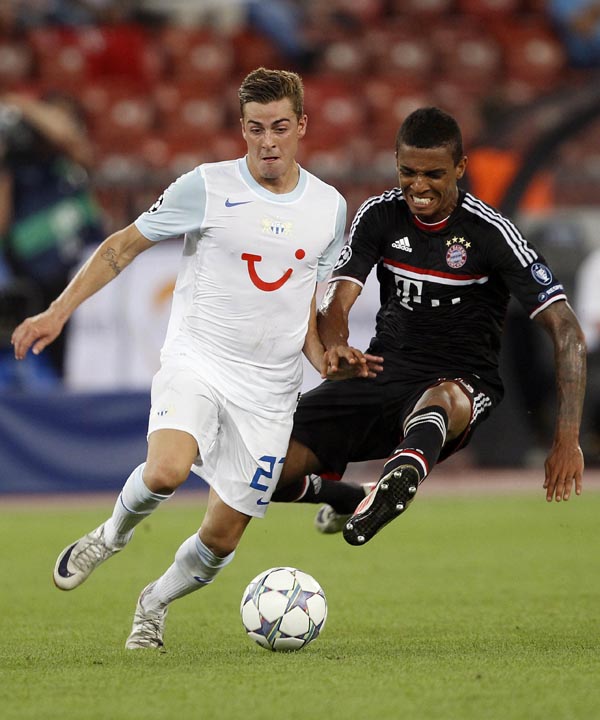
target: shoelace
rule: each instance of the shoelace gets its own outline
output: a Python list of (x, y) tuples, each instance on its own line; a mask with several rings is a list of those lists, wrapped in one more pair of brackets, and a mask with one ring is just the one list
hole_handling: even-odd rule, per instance
[(73, 554), (71, 558), (71, 562), (78, 570), (83, 571), (87, 570), (90, 565), (105, 560), (113, 554), (113, 551), (106, 546), (100, 538), (96, 540), (90, 540), (87, 545), (80, 550), (77, 554)]
[(138, 612), (135, 619), (136, 628), (133, 634), (137, 643), (152, 647), (163, 647), (162, 635), (165, 611), (158, 611), (159, 615), (155, 617), (146, 616), (142, 618)]

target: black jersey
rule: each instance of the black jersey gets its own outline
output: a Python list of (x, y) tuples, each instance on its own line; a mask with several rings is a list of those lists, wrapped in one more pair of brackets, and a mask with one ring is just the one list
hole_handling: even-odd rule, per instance
[(347, 279), (362, 285), (375, 264), (380, 285), (381, 307), (377, 315), (376, 332), (369, 350), (386, 358), (381, 382), (395, 379), (416, 380), (468, 372), (480, 377), (492, 386), (501, 389), (498, 367), (501, 334), (510, 294), (517, 298), (531, 318), (553, 302), (566, 299), (564, 289), (541, 256), (523, 237), (515, 225), (497, 211), (470, 194), (460, 191), (457, 206), (447, 220), (427, 226), (411, 214), (400, 189), (393, 189), (363, 202), (353, 221), (348, 242), (342, 250), (331, 280)]

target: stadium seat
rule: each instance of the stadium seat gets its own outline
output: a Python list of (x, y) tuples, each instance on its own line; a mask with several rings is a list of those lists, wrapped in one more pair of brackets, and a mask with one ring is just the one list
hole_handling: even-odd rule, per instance
[(522, 8), (522, 0), (456, 0), (456, 9), (461, 13), (468, 15), (474, 15), (485, 16), (492, 20), (496, 18), (500, 15), (517, 15)]
[(525, 20), (515, 21), (495, 22), (491, 29), (504, 47), (504, 55), (505, 71), (508, 77), (521, 79), (534, 85), (541, 91), (548, 90), (553, 83), (560, 81), (562, 74), (566, 67), (566, 55), (561, 43), (546, 23), (535, 19)]
[(391, 15), (400, 15), (405, 14), (411, 16), (437, 16), (446, 14), (454, 10), (455, 0), (390, 0), (389, 5)]
[(84, 87), (88, 78), (88, 68), (87, 57), (79, 44), (75, 32), (71, 29), (63, 27), (41, 27), (30, 31), (28, 38), (29, 45), (34, 53), (37, 71), (37, 78), (42, 87), (51, 88), (59, 88), (67, 92), (74, 92)]
[(377, 77), (365, 84), (363, 94), (366, 104), (369, 132), (376, 146), (380, 148), (393, 148), (397, 131), (402, 122), (408, 114), (419, 107), (430, 104), (430, 97), (429, 86), (407, 90), (402, 80), (388, 77)]
[(93, 138), (100, 149), (133, 151), (132, 144), (135, 146), (142, 138), (145, 133), (149, 133), (154, 129), (156, 120), (156, 109), (152, 97), (145, 94), (135, 93), (129, 85), (113, 86), (96, 84), (85, 89), (81, 96), (82, 101), (89, 115)]
[(361, 26), (378, 24), (386, 8), (386, 4), (385, 0), (336, 0), (335, 5), (335, 13), (352, 19)]
[(350, 77), (362, 76), (369, 70), (369, 55), (363, 35), (356, 37), (341, 37), (332, 39), (325, 47), (320, 55), (316, 70), (320, 73)]
[(479, 18), (464, 18), (450, 17), (433, 23), (430, 30), (430, 41), (436, 55), (438, 66), (443, 77), (461, 85), (465, 91), (486, 92), (497, 82), (503, 67), (503, 47), (487, 29), (487, 25)]
[(356, 99), (362, 97), (362, 92), (357, 92), (357, 86), (335, 77), (323, 77), (305, 77), (305, 91), (306, 95), (305, 106), (309, 119), (309, 132), (312, 138), (320, 137), (323, 141), (335, 146), (349, 137), (365, 132), (366, 108), (364, 103)]
[(164, 57), (160, 44), (155, 44), (142, 26), (134, 24), (113, 24), (85, 28), (77, 31), (77, 45), (86, 56), (88, 77), (91, 81), (109, 79), (150, 87), (163, 73)]
[(252, 30), (247, 29), (234, 33), (231, 37), (231, 44), (234, 55), (234, 72), (242, 77), (256, 68), (261, 66), (273, 68), (280, 67), (286, 67), (288, 64), (275, 47), (267, 38)]
[(405, 88), (420, 86), (427, 82), (433, 70), (435, 57), (427, 37), (421, 33), (413, 24), (400, 23), (396, 22), (387, 27), (376, 30), (368, 34), (368, 46), (372, 61), (372, 71), (377, 76), (396, 76)]
[(18, 41), (0, 38), (0, 85), (4, 90), (13, 89), (17, 89), (30, 83), (33, 79), (34, 63), (34, 58), (32, 50), (28, 45)]
[(169, 138), (183, 137), (192, 141), (196, 136), (219, 132), (226, 128), (228, 117), (226, 104), (221, 95), (213, 94), (198, 89), (195, 85), (168, 84), (162, 83), (155, 88), (154, 97), (158, 113), (158, 128)]
[(216, 91), (227, 82), (233, 71), (235, 56), (231, 44), (221, 37), (208, 30), (189, 29), (184, 27), (168, 26), (161, 32), (159, 44), (165, 49), (167, 61), (167, 76), (175, 83), (195, 84), (199, 93), (206, 90)]

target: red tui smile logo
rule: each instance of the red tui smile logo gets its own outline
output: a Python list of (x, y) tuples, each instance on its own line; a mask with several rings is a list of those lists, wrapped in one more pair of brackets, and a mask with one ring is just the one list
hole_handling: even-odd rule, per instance
[[(266, 292), (270, 292), (280, 289), (291, 276), (293, 272), (293, 268), (288, 268), (279, 279), (271, 282), (263, 280), (259, 275), (256, 268), (256, 264), (262, 261), (262, 256), (243, 252), (240, 258), (248, 263), (248, 273), (253, 284), (259, 289)], [(302, 248), (295, 251), (295, 259), (302, 260), (305, 256), (305, 252)]]

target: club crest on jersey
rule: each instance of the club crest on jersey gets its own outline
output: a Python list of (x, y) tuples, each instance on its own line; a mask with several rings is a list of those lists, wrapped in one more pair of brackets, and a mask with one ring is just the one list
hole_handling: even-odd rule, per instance
[(470, 247), (470, 242), (466, 241), (463, 237), (453, 237), (451, 241), (447, 240), (448, 249), (446, 255), (446, 260), (447, 264), (450, 268), (457, 269), (462, 267), (465, 265), (467, 258), (467, 253), (466, 248)]
[(336, 270), (342, 267), (349, 261), (352, 256), (352, 249), (350, 245), (347, 244), (342, 247), (338, 259), (335, 264), (333, 269)]
[(267, 218), (262, 219), (262, 229), (263, 233), (267, 233), (276, 236), (285, 236), (290, 235), (292, 228), (292, 222), (284, 222)]
[(540, 284), (546, 286), (550, 284), (553, 280), (552, 274), (549, 268), (545, 265), (541, 263), (534, 263), (531, 267), (531, 272), (534, 279)]

